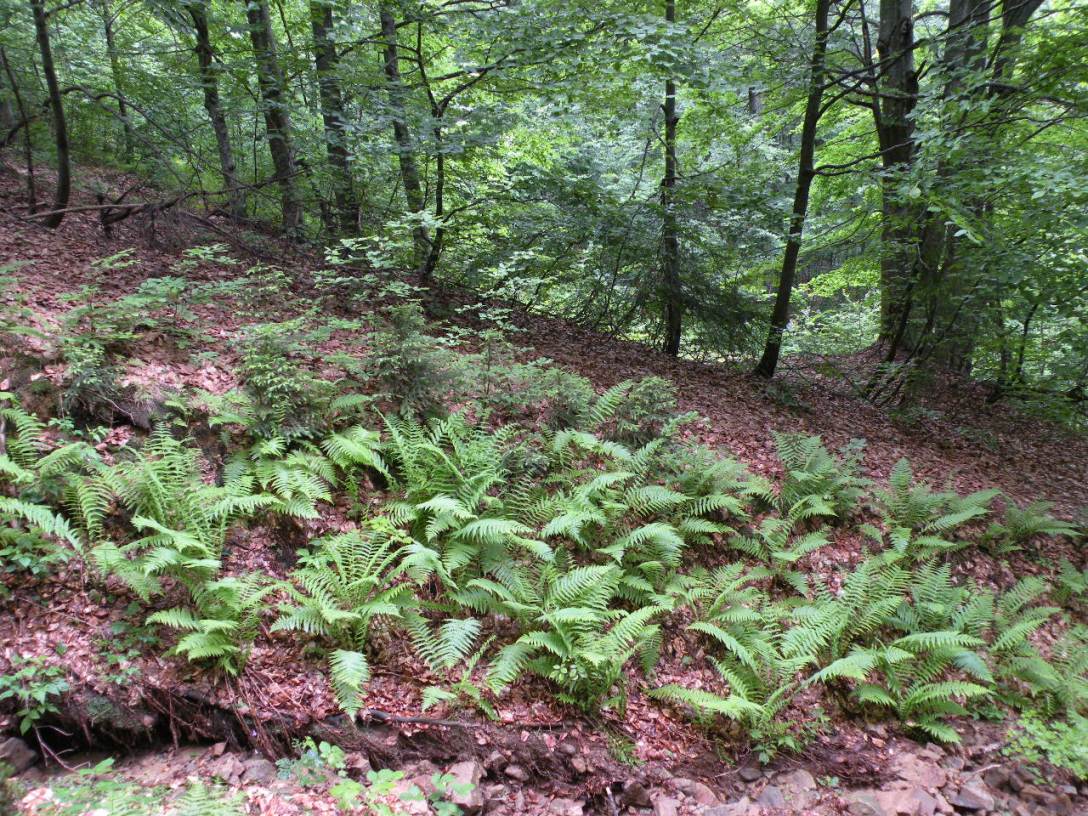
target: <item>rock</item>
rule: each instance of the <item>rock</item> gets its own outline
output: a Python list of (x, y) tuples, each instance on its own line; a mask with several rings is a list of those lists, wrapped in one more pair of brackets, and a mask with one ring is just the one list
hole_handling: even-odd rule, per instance
[(1009, 787), (1011, 775), (1009, 769), (1002, 765), (999, 765), (988, 769), (983, 773), (982, 778), (985, 783), (991, 788), (996, 790)]
[(656, 799), (653, 804), (653, 812), (654, 816), (678, 816), (681, 803), (677, 800), (667, 796), (661, 796)]
[[(584, 810), (584, 804), (579, 801), (564, 798), (560, 798), (552, 801), (549, 806), (549, 812), (558, 816), (583, 816)], [(514, 812), (521, 812), (519, 809)]]
[(956, 771), (962, 771), (966, 764), (963, 758), (959, 756), (951, 755), (953, 756), (948, 756), (943, 760), (942, 764), (945, 768)]
[(504, 774), (510, 778), (520, 782), (526, 782), (529, 778), (528, 772), (521, 766), (517, 764), (508, 764), (504, 770)]
[(755, 802), (765, 808), (778, 809), (785, 809), (787, 806), (786, 799), (781, 789), (774, 785), (768, 785), (759, 796)]
[(740, 768), (738, 773), (741, 779), (746, 782), (751, 783), (760, 780), (762, 777), (762, 771), (757, 767), (748, 765)]
[(642, 783), (634, 780), (630, 780), (624, 784), (620, 799), (620, 803), (628, 807), (641, 808), (648, 808), (652, 806), (652, 802), (648, 791)]
[(469, 790), (461, 792), (453, 791), (449, 798), (451, 802), (461, 808), (463, 812), (470, 814), (475, 813), (482, 809), (484, 802), (484, 798), (480, 783), (485, 773), (483, 765), (475, 760), (456, 762), (445, 771), (454, 778), (453, 788), (472, 786)]
[(776, 784), (782, 787), (799, 793), (813, 791), (817, 789), (817, 783), (813, 776), (807, 771), (803, 769), (798, 769), (787, 774), (779, 775), (776, 779)]
[(930, 795), (925, 789), (916, 786), (909, 788), (895, 789), (877, 792), (877, 798), (884, 810), (888, 813), (903, 816), (934, 816), (937, 810), (938, 803), (935, 797)]
[(714, 806), (702, 812), (702, 816), (748, 816), (752, 808), (752, 802), (746, 795), (736, 802)]
[(365, 778), (367, 773), (372, 770), (370, 762), (367, 756), (361, 752), (349, 752), (345, 758), (345, 767), (353, 772), (353, 775), (359, 778)]
[(244, 761), (243, 766), (243, 777), (246, 782), (266, 783), (272, 780), (276, 775), (276, 768), (274, 764), (261, 756)]
[(584, 775), (588, 773), (589, 767), (585, 758), (580, 753), (575, 755), (571, 756), (569, 763), (571, 768), (579, 775)]
[(848, 813), (852, 816), (893, 816), (888, 814), (876, 792), (871, 790), (853, 791), (845, 797)]
[(1020, 792), (1020, 796), (1024, 799), (1037, 803), (1043, 807), (1047, 813), (1052, 813), (1058, 816), (1064, 816), (1073, 812), (1072, 802), (1067, 794), (1046, 791), (1034, 785), (1025, 785)]
[(425, 797), (428, 797), (436, 791), (437, 789), (433, 779), (434, 774), (420, 773), (410, 777), (406, 780), (419, 789)]
[(938, 765), (917, 755), (908, 753), (903, 753), (895, 756), (892, 762), (892, 766), (898, 777), (910, 786), (917, 786), (931, 791), (935, 791), (947, 784), (947, 772)]
[(995, 799), (985, 782), (977, 778), (964, 784), (953, 797), (948, 800), (955, 807), (966, 810), (987, 812), (995, 809)]
[(950, 814), (954, 812), (954, 808), (940, 792), (933, 794), (937, 802), (937, 813)]
[(245, 768), (240, 760), (233, 754), (228, 753), (220, 757), (209, 764), (208, 770), (210, 775), (218, 778), (231, 785), (236, 785), (244, 772)]
[(1059, 791), (1071, 797), (1077, 796), (1078, 794), (1077, 788), (1071, 784), (1064, 784), (1059, 787)]
[(394, 784), (391, 790), (391, 795), (397, 799), (396, 812), (410, 814), (410, 816), (428, 816), (430, 812), (430, 806), (424, 795), (411, 779), (401, 779)]
[(26, 742), (19, 738), (13, 737), (0, 743), (0, 762), (10, 766), (14, 775), (22, 773), (37, 763), (38, 759), (37, 753), (28, 746)]
[(695, 800), (696, 803), (705, 807), (716, 805), (719, 803), (718, 797), (710, 787), (701, 782), (684, 778), (675, 778), (674, 783), (676, 789)]

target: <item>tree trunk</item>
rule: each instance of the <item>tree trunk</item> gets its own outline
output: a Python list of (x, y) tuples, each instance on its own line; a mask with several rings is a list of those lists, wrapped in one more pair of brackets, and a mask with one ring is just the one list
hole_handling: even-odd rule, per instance
[(917, 206), (908, 199), (904, 199), (899, 191), (903, 178), (910, 170), (914, 155), (914, 126), (910, 116), (917, 101), (917, 76), (914, 69), (914, 44), (911, 0), (881, 0), (877, 51), (883, 73), (876, 89), (878, 101), (873, 107), (883, 167), (882, 186), (882, 236), (880, 341), (891, 344), (893, 350), (909, 316), (913, 272), (918, 248)]
[[(423, 212), (424, 199), (406, 116), (405, 91), (399, 68), (397, 33), (396, 22), (389, 4), (383, 2), (379, 11), (382, 35), (384, 42), (384, 70), (388, 81), (395, 143), (406, 200), (410, 212), (417, 215)], [(414, 231), (414, 265), (417, 270), (424, 265), (429, 254), (430, 242), (424, 225), (418, 225)]]
[(313, 40), (314, 58), (319, 87), (327, 160), (332, 174), (336, 212), (335, 224), (326, 224), (333, 232), (347, 233), (355, 228), (358, 218), (358, 208), (354, 199), (347, 138), (347, 123), (338, 75), (339, 59), (332, 36), (334, 23), (331, 0), (310, 0), (309, 7)]
[[(946, 225), (942, 212), (926, 214), (919, 243), (918, 274), (921, 295), (925, 298), (927, 334), (909, 340), (912, 351), (918, 352), (922, 343), (930, 343), (927, 355), (950, 369), (966, 371), (969, 366), (974, 343), (976, 309), (961, 309), (963, 299), (972, 288), (965, 278), (969, 270), (957, 260), (955, 230)], [(947, 75), (943, 97), (954, 112), (962, 107), (957, 96), (962, 92), (967, 72), (984, 68), (988, 30), (989, 0), (950, 0), (946, 45), (941, 64)], [(942, 158), (937, 165), (938, 185), (948, 184), (955, 170)], [(963, 112), (951, 117), (955, 125), (963, 124)], [(933, 344), (934, 330), (941, 337), (940, 342)]]
[(227, 121), (219, 96), (217, 71), (215, 65), (207, 17), (206, 0), (193, 0), (187, 7), (194, 26), (196, 40), (195, 49), (198, 60), (200, 79), (203, 92), (203, 103), (213, 129), (217, 144), (220, 168), (226, 194), (229, 214), (235, 221), (245, 218), (245, 201), (240, 189)]
[(798, 176), (788, 235), (768, 337), (762, 357), (755, 370), (758, 377), (771, 378), (775, 372), (780, 355), (783, 336), (789, 321), (790, 302), (807, 211), (811, 186), (815, 173), (815, 147), (817, 128), (820, 119), (823, 92), (830, 0), (817, 0), (815, 15), (815, 37), (810, 66), (809, 87), (802, 129)]
[(127, 100), (123, 86), (123, 73), (119, 55), (117, 50), (113, 25), (114, 21), (110, 7), (109, 0), (101, 0), (99, 5), (105, 38), (107, 55), (110, 65), (112, 78), (117, 99), (118, 113), (122, 123), (124, 140), (123, 156), (126, 162), (131, 162), (134, 154), (135, 139), (131, 121), (129, 117)]
[(37, 210), (35, 175), (34, 171), (33, 150), (30, 121), (15, 75), (4, 49), (0, 46), (0, 62), (3, 66), (11, 88), (14, 101), (20, 117), (23, 122), (24, 150), (24, 159), (26, 167), (27, 204), (28, 212), (32, 214)]
[[(678, 117), (676, 107), (676, 82), (670, 78), (665, 82), (664, 113), (665, 125), (664, 144), (664, 174), (661, 186), (661, 200), (663, 213), (662, 232), (663, 249), (662, 264), (662, 274), (665, 330), (663, 348), (665, 353), (674, 357), (678, 356), (681, 343), (683, 302), (681, 288), (678, 226), (675, 209), (675, 191), (677, 180), (677, 166), (676, 143)], [(676, 16), (675, 0), (665, 0), (665, 19), (668, 24), (675, 24)]]
[(56, 229), (63, 220), (69, 200), (71, 182), (68, 134), (62, 99), (56, 74), (49, 37), (47, 17), (44, 6), (44, 0), (30, 0), (35, 26), (36, 38), (42, 61), (42, 69), (45, 77), (53, 118), (54, 134), (57, 158), (57, 184), (51, 213), (42, 221), (47, 228)]
[(286, 82), (283, 70), (277, 59), (275, 40), (267, 0), (245, 0), (248, 26), (256, 63), (258, 82), (263, 102), (262, 106), (269, 148), (277, 180), (281, 188), (283, 228), (288, 235), (297, 236), (301, 227), (302, 210), (296, 177), (297, 171), (292, 140), (292, 129), (287, 100), (285, 96)]

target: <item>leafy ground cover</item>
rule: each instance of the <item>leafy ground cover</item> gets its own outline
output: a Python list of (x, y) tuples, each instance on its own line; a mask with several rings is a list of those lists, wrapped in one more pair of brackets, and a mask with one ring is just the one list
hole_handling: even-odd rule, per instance
[[(6, 728), (59, 764), (74, 746), (148, 747), (149, 755), (64, 780), (20, 779), (14, 794), (25, 812), (74, 812), (116, 798), (117, 808), (273, 812), (297, 795), (296, 809), (544, 812), (694, 809), (895, 812), (1082, 807), (1084, 716), (1088, 711), (1083, 544), (1083, 440), (1038, 423), (969, 415), (951, 400), (908, 422), (801, 379), (772, 394), (721, 368), (674, 360), (457, 293), (426, 293), (393, 275), (343, 270), (336, 255), (262, 262), (178, 229), (175, 247), (151, 246), (132, 226), (104, 240), (77, 216), (50, 237), (6, 214), (2, 491), (5, 653), (0, 689)], [(194, 744), (167, 769), (146, 774), (165, 744)], [(281, 760), (279, 789), (246, 748)], [(146, 792), (160, 784), (173, 792), (165, 804)]]

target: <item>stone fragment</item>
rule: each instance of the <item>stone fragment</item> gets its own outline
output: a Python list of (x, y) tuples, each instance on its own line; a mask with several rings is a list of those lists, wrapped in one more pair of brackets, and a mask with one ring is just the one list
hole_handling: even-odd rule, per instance
[(38, 762), (38, 754), (27, 745), (25, 741), (15, 736), (0, 743), (0, 762), (10, 766), (13, 774), (21, 774)]
[(654, 816), (678, 816), (680, 807), (680, 802), (673, 798), (666, 796), (660, 796), (653, 802), (653, 812)]
[(964, 783), (949, 801), (954, 807), (966, 810), (986, 812), (992, 811), (995, 807), (995, 799), (985, 782), (979, 779), (975, 779)]
[(263, 757), (257, 757), (246, 760), (243, 764), (243, 778), (246, 783), (256, 783), (260, 784), (267, 783), (276, 777), (276, 768), (274, 764)]
[(768, 785), (757, 798), (756, 802), (763, 807), (774, 809), (785, 809), (787, 805), (785, 796), (780, 788), (774, 785)]
[[(485, 769), (479, 761), (471, 760), (454, 763), (447, 769), (446, 773), (453, 777), (453, 791), (449, 798), (451, 802), (461, 808), (465, 814), (474, 814), (483, 808), (484, 798), (480, 783), (485, 773)], [(468, 786), (469, 790), (462, 790)]]
[(852, 816), (894, 816), (886, 811), (876, 791), (868, 790), (852, 791), (845, 798), (848, 813)]
[(698, 781), (684, 778), (675, 778), (674, 783), (676, 789), (695, 800), (697, 804), (706, 807), (717, 805), (719, 801), (718, 797), (710, 787), (703, 783)]
[(743, 781), (750, 783), (760, 780), (762, 777), (762, 772), (757, 766), (747, 765), (740, 768), (738, 774)]
[(520, 765), (511, 763), (504, 770), (504, 774), (510, 778), (520, 782), (526, 782), (529, 778), (528, 772)]
[(552, 800), (549, 807), (549, 811), (556, 816), (583, 816), (584, 810), (584, 804), (580, 801), (563, 798)]
[(648, 791), (642, 783), (636, 780), (630, 780), (624, 784), (620, 798), (620, 802), (627, 807), (644, 808), (648, 808), (652, 806), (652, 802)]

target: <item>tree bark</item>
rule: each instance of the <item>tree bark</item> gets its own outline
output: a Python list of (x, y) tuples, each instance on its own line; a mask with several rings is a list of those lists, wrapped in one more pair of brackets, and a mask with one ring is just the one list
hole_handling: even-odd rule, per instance
[(216, 139), (221, 173), (227, 198), (228, 212), (233, 219), (240, 220), (245, 217), (245, 200), (240, 188), (227, 120), (219, 97), (218, 78), (208, 24), (206, 0), (193, 0), (187, 7), (194, 25), (195, 39), (195, 50), (198, 60), (200, 80), (203, 93), (203, 103), (208, 116)]
[(51, 213), (44, 218), (43, 224), (50, 229), (57, 229), (63, 220), (70, 195), (71, 178), (68, 135), (62, 99), (56, 74), (49, 37), (47, 17), (44, 6), (44, 0), (30, 0), (35, 26), (36, 38), (42, 61), (42, 68), (46, 81), (50, 105), (52, 111), (57, 163), (57, 184)]
[[(675, 192), (677, 181), (677, 162), (676, 143), (678, 118), (676, 106), (676, 83), (671, 77), (665, 82), (664, 111), (664, 174), (661, 186), (661, 199), (663, 215), (662, 228), (663, 253), (662, 258), (662, 276), (665, 329), (663, 347), (665, 353), (674, 357), (678, 356), (681, 343), (683, 302), (681, 289), (678, 227), (675, 209)], [(675, 0), (665, 0), (665, 19), (668, 24), (675, 24), (676, 16)]]
[(347, 125), (342, 92), (338, 76), (339, 58), (332, 36), (334, 21), (331, 0), (310, 0), (309, 7), (313, 40), (314, 57), (319, 89), (327, 159), (332, 175), (336, 213), (335, 224), (327, 224), (334, 232), (347, 233), (355, 228), (358, 218), (358, 207), (354, 198), (349, 156)]
[(107, 55), (110, 65), (112, 78), (118, 106), (118, 113), (122, 123), (124, 140), (123, 156), (126, 162), (131, 162), (133, 158), (135, 145), (135, 138), (131, 121), (129, 117), (127, 100), (123, 85), (123, 72), (118, 51), (116, 45), (113, 25), (114, 19), (111, 13), (109, 0), (100, 0), (99, 8), (102, 19)]
[(37, 208), (36, 184), (34, 171), (33, 148), (29, 117), (13, 70), (4, 49), (0, 46), (0, 59), (5, 71), (19, 115), (24, 123), (24, 159), (26, 167), (27, 204), (28, 212), (34, 214)]
[[(384, 43), (384, 70), (388, 82), (395, 144), (402, 181), (409, 211), (417, 215), (423, 212), (424, 199), (406, 116), (405, 90), (400, 73), (396, 23), (391, 7), (387, 2), (382, 2), (379, 11), (382, 35)], [(430, 243), (426, 228), (421, 224), (416, 227), (413, 233), (414, 241), (414, 267), (419, 270), (424, 265), (429, 254)]]
[(302, 210), (296, 177), (297, 171), (293, 146), (292, 126), (285, 93), (286, 82), (283, 70), (277, 58), (274, 34), (267, 0), (244, 0), (250, 36), (255, 58), (268, 144), (277, 180), (281, 188), (283, 228), (288, 235), (297, 237), (302, 224)]
[(917, 206), (901, 195), (899, 188), (905, 175), (909, 172), (914, 158), (914, 128), (911, 115), (917, 100), (917, 77), (914, 67), (914, 44), (911, 0), (880, 0), (880, 19), (877, 48), (883, 73), (876, 90), (877, 96), (874, 112), (883, 168), (882, 183), (882, 237), (880, 341), (894, 346), (910, 310), (911, 277), (918, 249)]
[(830, 0), (817, 0), (815, 15), (815, 37), (810, 65), (809, 87), (802, 128), (798, 175), (788, 235), (768, 337), (763, 354), (755, 370), (756, 375), (769, 379), (774, 375), (780, 355), (783, 336), (789, 321), (790, 303), (807, 212), (811, 187), (815, 172), (815, 147), (817, 128), (820, 119), (823, 94)]

